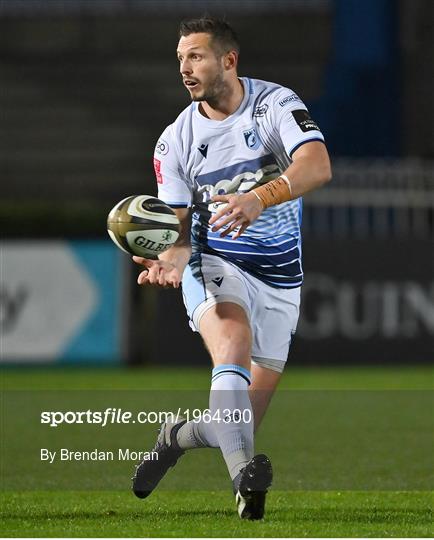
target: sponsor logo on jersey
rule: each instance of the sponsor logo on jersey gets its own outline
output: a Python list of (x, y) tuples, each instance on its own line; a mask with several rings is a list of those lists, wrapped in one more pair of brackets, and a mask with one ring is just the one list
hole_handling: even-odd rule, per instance
[(199, 152), (200, 152), (205, 159), (207, 156), (208, 148), (208, 144), (203, 144), (198, 147)]
[(281, 100), (280, 99), (279, 104), (282, 108), (283, 107), (286, 105), (295, 101), (302, 102), (298, 95), (294, 93), (292, 93)]
[(169, 150), (169, 146), (167, 142), (164, 140), (160, 138), (157, 142), (156, 147), (156, 149), (155, 149), (158, 154), (165, 155), (167, 154)]
[[(239, 192), (248, 192), (259, 184), (263, 184), (279, 175), (280, 171), (279, 167), (272, 153), (255, 159), (235, 164), (228, 167), (197, 176), (196, 181), (198, 185), (198, 197), (202, 197), (202, 202), (212, 205), (210, 200), (214, 195), (229, 194)], [(215, 212), (218, 206), (224, 203), (212, 203), (216, 207), (210, 209), (211, 212)]]
[(313, 130), (318, 130), (319, 132), (319, 127), (311, 117), (308, 111), (303, 109), (301, 110), (295, 110), (291, 112), (298, 125), (303, 132), (307, 132)]
[(224, 277), (220, 277), (212, 279), (212, 282), (216, 284), (219, 288), (220, 287), (223, 281)]
[(161, 161), (155, 158), (153, 160), (154, 169), (158, 185), (163, 183), (163, 178), (161, 172)]
[(269, 107), (268, 104), (262, 104), (264, 105), (259, 105), (254, 111), (253, 117), (261, 117), (265, 116), (266, 112), (267, 112)]
[(260, 145), (260, 140), (256, 132), (256, 128), (252, 128), (250, 129), (243, 132), (243, 133), (247, 147), (253, 150), (256, 150)]

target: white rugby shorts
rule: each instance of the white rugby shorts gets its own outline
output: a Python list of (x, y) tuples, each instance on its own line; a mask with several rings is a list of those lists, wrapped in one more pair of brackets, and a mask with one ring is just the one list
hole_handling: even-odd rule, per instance
[(300, 297), (300, 287), (291, 289), (273, 288), (221, 257), (207, 254), (195, 254), (183, 273), (182, 284), (183, 297), (192, 330), (198, 331), (201, 318), (210, 307), (222, 302), (232, 302), (241, 306), (245, 311), (250, 322), (252, 334), (252, 362), (259, 365), (278, 372), (282, 372), (287, 359), (292, 335), (295, 333), (299, 315)]

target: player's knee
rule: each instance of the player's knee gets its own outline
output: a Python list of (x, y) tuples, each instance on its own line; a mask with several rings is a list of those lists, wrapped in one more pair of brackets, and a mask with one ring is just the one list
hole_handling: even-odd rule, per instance
[(222, 334), (215, 341), (211, 347), (209, 347), (214, 364), (229, 363), (234, 363), (250, 369), (251, 343), (251, 339), (249, 331), (234, 331), (230, 329), (227, 329), (227, 333)]
[(251, 346), (252, 341), (250, 327), (246, 324), (241, 324), (238, 322), (228, 320), (219, 324), (210, 331), (203, 331), (202, 336), (211, 355), (214, 365), (225, 363), (231, 363), (240, 365), (250, 370)]

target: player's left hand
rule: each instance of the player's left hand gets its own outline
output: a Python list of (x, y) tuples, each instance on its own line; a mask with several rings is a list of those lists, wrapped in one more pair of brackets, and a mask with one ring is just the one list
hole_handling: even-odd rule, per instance
[(234, 239), (238, 238), (246, 229), (251, 223), (257, 219), (263, 210), (263, 205), (256, 195), (250, 192), (251, 193), (223, 195), (217, 195), (212, 197), (212, 202), (220, 202), (227, 203), (224, 207), (211, 217), (208, 224), (213, 225), (212, 230), (213, 232), (217, 231), (223, 227), (229, 225), (219, 236), (225, 237), (239, 227), (239, 230), (231, 237)]

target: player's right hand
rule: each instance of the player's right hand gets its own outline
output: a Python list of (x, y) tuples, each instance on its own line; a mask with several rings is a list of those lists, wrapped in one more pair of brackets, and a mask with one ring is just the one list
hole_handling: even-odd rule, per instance
[(148, 284), (163, 287), (169, 287), (178, 288), (181, 281), (181, 276), (179, 270), (172, 264), (166, 261), (148, 259), (137, 256), (133, 256), (133, 261), (140, 265), (144, 266), (146, 268), (139, 275), (137, 281), (138, 285), (143, 285)]

